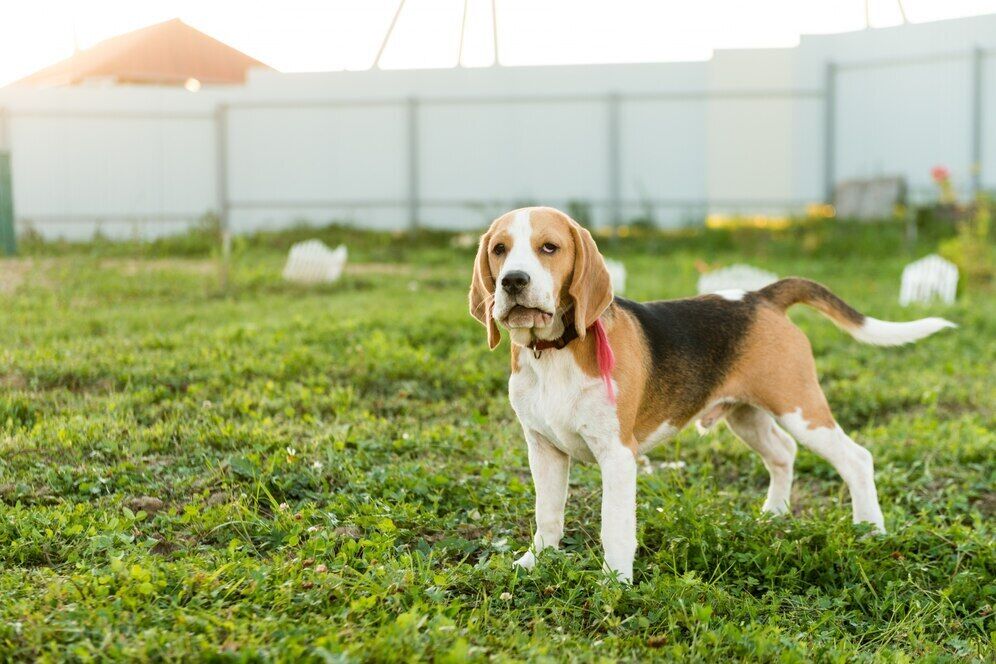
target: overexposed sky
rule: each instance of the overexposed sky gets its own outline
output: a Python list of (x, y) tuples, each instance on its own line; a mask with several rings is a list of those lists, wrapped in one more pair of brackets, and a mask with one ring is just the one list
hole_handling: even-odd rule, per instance
[[(370, 68), (400, 0), (0, 0), (0, 87), (71, 55), (76, 44), (83, 49), (111, 36), (175, 17), (282, 71), (360, 70)], [(788, 47), (796, 45), (801, 34), (841, 32), (865, 28), (865, 0), (496, 0), (500, 58), (503, 65), (692, 60), (708, 59), (715, 48)], [(407, 0), (380, 65), (386, 68), (452, 67), (459, 61), (465, 66), (493, 65), (491, 0)], [(902, 0), (909, 21), (918, 22), (996, 12), (996, 0)], [(871, 27), (886, 27), (901, 23), (898, 0), (867, 0)], [(463, 49), (460, 53), (460, 34), (466, 1), (467, 15)]]

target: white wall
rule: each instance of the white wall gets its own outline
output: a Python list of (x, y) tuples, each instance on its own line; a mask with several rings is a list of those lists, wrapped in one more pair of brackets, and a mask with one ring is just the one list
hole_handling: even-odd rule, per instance
[(951, 170), (953, 180), (965, 191), (970, 180), (971, 152), (969, 143), (971, 114), (971, 60), (967, 56), (945, 61), (865, 69), (842, 69), (838, 75), (837, 175), (841, 178), (904, 174), (912, 191), (930, 193), (933, 189), (929, 172), (935, 165), (945, 165)]
[(232, 227), (235, 232), (277, 227), (298, 219), (358, 218), (371, 226), (396, 226), (394, 218), (378, 219), (377, 212), (393, 211), (405, 199), (407, 183), (405, 145), (406, 128), (404, 109), (397, 104), (334, 108), (290, 108), (232, 109), (228, 114), (228, 192)]
[[(674, 225), (700, 221), (706, 211), (794, 212), (824, 196), (826, 63), (836, 62), (834, 180), (883, 174), (904, 175), (919, 198), (933, 194), (928, 171), (937, 164), (947, 166), (964, 191), (971, 176), (971, 49), (988, 48), (984, 66), (983, 183), (996, 187), (996, 65), (996, 15), (804, 39), (798, 48), (720, 52), (710, 62), (690, 63), (286, 74), (256, 72), (245, 87), (204, 89), (199, 93), (144, 87), (0, 90), (0, 107), (8, 116), (0, 137), (12, 149), (16, 222), (51, 235), (89, 236), (97, 226), (108, 235), (169, 233), (220, 205), (219, 170), (226, 171), (229, 217), (235, 231), (338, 219), (369, 227), (400, 228), (407, 226), (412, 195), (417, 196), (420, 222), (431, 227), (476, 228), (513, 205), (534, 202), (565, 206), (572, 201), (590, 202), (596, 223), (610, 222), (614, 184), (624, 218), (642, 216), (648, 207), (659, 224)], [(227, 129), (219, 138), (215, 111), (224, 104)], [(219, 169), (218, 140), (227, 145), (227, 162)], [(617, 113), (618, 152), (613, 152), (613, 103)], [(619, 160), (618, 177), (611, 174), (613, 153)]]
[(704, 99), (689, 101), (655, 100), (621, 101), (620, 116), (621, 194), (624, 201), (633, 201), (623, 206), (624, 218), (642, 214), (640, 201), (670, 201), (672, 205), (655, 208), (655, 219), (659, 224), (672, 226), (701, 221), (704, 201), (708, 199), (707, 151), (702, 149), (707, 140), (707, 105)]
[[(50, 223), (70, 224), (76, 215), (111, 221), (142, 217), (165, 221), (195, 218), (215, 205), (215, 163), (210, 148), (214, 141), (214, 119), (193, 120), (81, 118), (68, 122), (61, 118), (16, 116), (11, 121), (11, 147), (17, 166), (14, 177), (14, 193), (19, 220), (34, 220), (40, 227)], [(58, 146), (58, 155), (53, 155), (52, 146)]]
[(605, 199), (607, 177), (606, 165), (607, 143), (605, 105), (597, 102), (571, 102), (567, 103), (501, 103), (425, 104), (419, 111), (420, 193), (424, 198), (423, 215), (430, 226), (477, 227), (493, 218), (495, 205), (476, 210), (474, 201), (496, 201), (497, 208), (511, 204), (554, 201), (563, 206), (570, 198)]
[(216, 150), (214, 109), (219, 100), (216, 94), (197, 95), (155, 88), (122, 88), (104, 89), (74, 88), (34, 92), (0, 91), (4, 127), (0, 127), (0, 143), (6, 140), (12, 155), (15, 220), (19, 231), (34, 229), (50, 237), (89, 238), (97, 231), (110, 236), (153, 236), (180, 231), (217, 205)]

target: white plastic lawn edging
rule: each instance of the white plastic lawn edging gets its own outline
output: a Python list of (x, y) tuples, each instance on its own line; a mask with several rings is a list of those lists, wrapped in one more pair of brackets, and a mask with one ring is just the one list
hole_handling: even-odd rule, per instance
[(319, 240), (314, 239), (295, 244), (291, 247), (283, 273), (283, 278), (289, 281), (301, 283), (331, 283), (337, 281), (342, 275), (347, 259), (347, 249), (345, 245), (340, 245), (333, 250)]
[(764, 287), (778, 280), (778, 276), (769, 272), (743, 264), (737, 264), (703, 274), (699, 278), (697, 290), (699, 294), (715, 293), (720, 291), (735, 290), (753, 291)]
[(622, 262), (610, 259), (605, 259), (606, 266), (609, 273), (612, 292), (617, 295), (621, 295), (625, 293), (626, 277), (627, 273), (624, 265)]
[(903, 271), (901, 279), (901, 287), (899, 302), (903, 307), (915, 303), (927, 304), (936, 299), (948, 304), (955, 303), (959, 274), (956, 266), (938, 255), (932, 254), (907, 265)]

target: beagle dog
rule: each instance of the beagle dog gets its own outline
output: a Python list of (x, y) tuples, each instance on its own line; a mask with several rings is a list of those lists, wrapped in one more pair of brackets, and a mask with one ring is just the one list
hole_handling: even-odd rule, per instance
[(819, 384), (809, 341), (784, 312), (798, 302), (815, 308), (860, 342), (885, 346), (905, 344), (955, 325), (938, 317), (897, 324), (863, 316), (824, 287), (807, 279), (787, 278), (754, 292), (730, 291), (685, 299), (640, 303), (613, 296), (608, 271), (591, 234), (564, 213), (546, 206), (513, 210), (496, 219), (480, 240), (469, 296), (471, 314), (485, 326), (491, 350), (500, 343), (499, 323), (508, 330), (511, 341), (510, 401), (523, 429), (535, 491), (536, 528), (532, 547), (515, 564), (531, 569), (541, 549), (560, 546), (571, 459), (598, 463), (602, 478), (601, 535), (606, 570), (630, 582), (636, 548), (636, 503), (637, 457), (666, 441), (692, 421), (706, 428), (724, 419), (734, 434), (759, 454), (771, 476), (763, 511), (779, 515), (788, 509), (797, 441), (832, 463), (850, 490), (854, 522), (868, 522), (881, 533), (885, 527), (877, 496), (871, 454), (852, 440), (835, 421)]

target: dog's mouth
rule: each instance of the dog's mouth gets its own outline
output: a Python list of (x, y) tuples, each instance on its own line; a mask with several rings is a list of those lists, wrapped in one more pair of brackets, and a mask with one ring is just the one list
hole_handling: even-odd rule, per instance
[(506, 315), (504, 321), (508, 328), (532, 328), (536, 327), (540, 328), (549, 326), (553, 318), (553, 314), (538, 308), (515, 305), (509, 311)]

